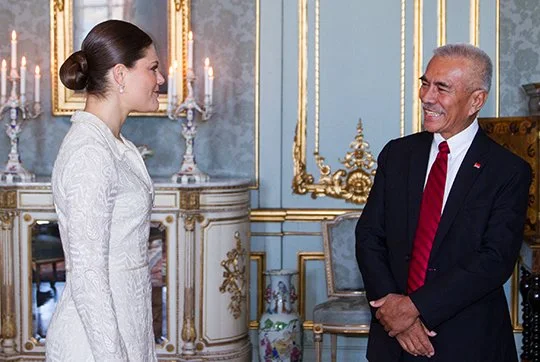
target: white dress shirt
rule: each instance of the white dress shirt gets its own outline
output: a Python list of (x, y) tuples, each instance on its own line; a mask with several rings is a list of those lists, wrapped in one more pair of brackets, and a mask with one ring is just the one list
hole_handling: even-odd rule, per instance
[[(479, 127), (477, 119), (475, 119), (471, 125), (459, 133), (446, 140), (450, 150), (448, 157), (448, 164), (445, 188), (444, 192), (442, 209), (443, 211), (450, 191), (458, 171), (469, 148), (477, 132)], [(428, 166), (428, 170), (425, 181), (424, 186), (425, 187), (429, 173), (439, 151), (437, 146), (445, 140), (440, 133), (435, 133), (431, 147)]]

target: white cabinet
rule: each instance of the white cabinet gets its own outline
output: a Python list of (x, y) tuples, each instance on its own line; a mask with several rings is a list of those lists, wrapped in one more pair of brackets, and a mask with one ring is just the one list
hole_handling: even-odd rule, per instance
[[(249, 341), (249, 199), (248, 182), (243, 180), (225, 180), (199, 184), (182, 185), (155, 180), (156, 197), (152, 217), (153, 227), (150, 240), (151, 258), (155, 263), (152, 273), (156, 291), (153, 305), (156, 332), (159, 359), (169, 361), (251, 361), (251, 345)], [(62, 256), (55, 255), (56, 249), (49, 244), (46, 249), (50, 254), (36, 255), (36, 231), (47, 225), (54, 226), (56, 219), (49, 182), (0, 184), (0, 266), (1, 286), (0, 293), (1, 329), (0, 360), (22, 357), (26, 360), (43, 360), (46, 341), (43, 324), (48, 322), (38, 312), (45, 300), (61, 292), (64, 280)], [(39, 289), (40, 284), (52, 288), (50, 294)], [(48, 235), (48, 240), (54, 242), (54, 236)]]

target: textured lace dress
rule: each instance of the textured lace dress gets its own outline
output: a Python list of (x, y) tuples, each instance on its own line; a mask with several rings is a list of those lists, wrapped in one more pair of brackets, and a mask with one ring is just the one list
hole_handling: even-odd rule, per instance
[(157, 361), (152, 327), (151, 288), (148, 254), (149, 221), (153, 200), (153, 186), (141, 156), (133, 144), (122, 137), (123, 142), (119, 141), (101, 120), (88, 112), (76, 112), (72, 118), (72, 125), (61, 146), (52, 174), (52, 188), (66, 263), (66, 285), (48, 330), (46, 341), (46, 361), (81, 362), (129, 361), (134, 362)]

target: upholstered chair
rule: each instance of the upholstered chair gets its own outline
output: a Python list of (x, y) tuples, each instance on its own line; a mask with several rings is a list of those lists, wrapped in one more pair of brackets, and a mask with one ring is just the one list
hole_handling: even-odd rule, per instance
[(371, 317), (369, 305), (365, 295), (363, 280), (358, 267), (355, 255), (355, 227), (361, 212), (350, 212), (342, 215), (331, 221), (323, 221), (322, 225), (328, 300), (315, 306), (313, 314), (313, 327), (316, 361), (320, 362), (322, 357), (322, 338), (324, 333), (331, 334), (331, 361), (336, 362), (337, 344), (337, 335), (368, 335)]

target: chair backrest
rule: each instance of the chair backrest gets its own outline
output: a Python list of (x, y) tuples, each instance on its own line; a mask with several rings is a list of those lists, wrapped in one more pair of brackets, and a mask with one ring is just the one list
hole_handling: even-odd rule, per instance
[(356, 224), (361, 214), (361, 210), (357, 212), (351, 212), (338, 216), (334, 220), (322, 222), (322, 228), (325, 258), (325, 262), (327, 286), (328, 297), (347, 296), (354, 296), (365, 295), (364, 284), (356, 259), (356, 253), (355, 230)]

